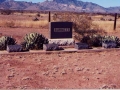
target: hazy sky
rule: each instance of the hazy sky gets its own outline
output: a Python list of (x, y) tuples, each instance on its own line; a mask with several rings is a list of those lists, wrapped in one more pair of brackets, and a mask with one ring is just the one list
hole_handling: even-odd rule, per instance
[[(120, 0), (82, 0), (80, 1), (88, 2), (92, 2), (100, 5), (106, 7), (119, 6), (120, 6)], [(31, 1), (35, 3), (38, 2), (42, 2), (46, 0), (14, 0), (17, 1), (29, 1), (30, 2)]]

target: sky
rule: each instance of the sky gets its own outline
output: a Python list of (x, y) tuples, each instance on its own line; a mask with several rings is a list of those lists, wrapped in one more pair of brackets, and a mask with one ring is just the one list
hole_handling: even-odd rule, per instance
[[(104, 7), (109, 7), (120, 6), (120, 0), (82, 0), (80, 1), (87, 2), (91, 2), (95, 3)], [(44, 0), (14, 0), (17, 1), (26, 1), (35, 3), (40, 2), (46, 1)]]

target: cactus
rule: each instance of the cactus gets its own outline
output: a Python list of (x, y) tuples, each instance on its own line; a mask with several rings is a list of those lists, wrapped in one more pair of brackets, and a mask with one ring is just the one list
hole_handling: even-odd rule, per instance
[(102, 46), (106, 48), (114, 48), (120, 46), (120, 39), (118, 37), (114, 36), (104, 36), (102, 39)]
[(120, 39), (118, 37), (114, 36), (103, 36), (102, 38), (102, 42), (107, 43), (112, 42), (117, 44), (118, 47), (120, 44)]
[(92, 41), (91, 39), (92, 43), (92, 47), (93, 46), (97, 47), (102, 46), (102, 36), (100, 35), (94, 35), (91, 37)]
[(26, 34), (26, 36), (24, 38), (24, 42), (21, 43), (21, 44), (23, 48), (23, 50), (29, 50), (29, 49), (33, 50), (34, 49), (38, 50), (39, 49), (43, 49), (43, 44), (48, 44), (48, 39), (43, 36), (42, 34), (34, 33), (29, 33), (31, 34)]
[(7, 45), (15, 45), (16, 43), (15, 39), (11, 37), (7, 36), (2, 36), (0, 39), (0, 50), (6, 50), (7, 49)]

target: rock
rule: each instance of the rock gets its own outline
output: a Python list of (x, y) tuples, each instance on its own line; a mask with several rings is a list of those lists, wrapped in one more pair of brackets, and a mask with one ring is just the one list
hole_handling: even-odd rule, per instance
[(43, 75), (48, 76), (49, 74), (48, 70), (47, 72), (43, 72)]
[(43, 50), (48, 51), (61, 50), (65, 50), (61, 47), (60, 47), (56, 44), (43, 44)]
[(107, 85), (103, 85), (102, 88), (103, 89), (110, 89)]
[(86, 71), (90, 71), (90, 69), (86, 69)]
[(59, 67), (55, 66), (53, 66), (54, 72), (54, 73), (58, 72)]
[(118, 87), (115, 85), (103, 85), (101, 89), (116, 89)]
[(102, 47), (107, 48), (116, 48), (117, 46), (118, 45), (114, 42), (103, 42), (102, 45)]
[(74, 39), (49, 39), (49, 43), (53, 44), (57, 44), (59, 46), (67, 46), (74, 45)]
[(83, 68), (76, 67), (75, 70), (78, 71), (83, 71), (85, 69)]
[(74, 47), (79, 50), (80, 49), (89, 49), (89, 48), (88, 44), (82, 43), (75, 43)]
[(21, 52), (22, 50), (22, 46), (20, 45), (8, 45), (7, 47), (7, 51), (10, 52)]
[(63, 69), (61, 73), (62, 75), (67, 74), (66, 70)]
[(32, 80), (32, 78), (28, 77), (23, 77), (22, 80)]

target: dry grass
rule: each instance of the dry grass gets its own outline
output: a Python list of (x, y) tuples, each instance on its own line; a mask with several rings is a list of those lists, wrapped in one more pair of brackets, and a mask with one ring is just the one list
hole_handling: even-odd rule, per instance
[[(47, 20), (48, 14), (40, 14), (40, 17), (39, 17), (36, 15), (40, 13), (14, 13), (10, 15), (0, 15), (0, 27), (14, 27), (29, 28), (42, 28), (40, 27), (44, 28), (42, 27), (47, 28), (48, 28), (48, 20), (47, 22), (48, 18)], [(38, 18), (38, 21), (35, 21), (32, 19), (37, 18)]]
[(48, 25), (48, 21), (47, 20), (39, 21), (28, 21), (30, 20), (20, 21), (18, 20), (14, 21), (10, 20), (12, 21), (8, 20), (10, 21), (6, 20), (2, 21), (4, 20), (0, 20), (0, 26), (3, 27), (21, 27), (34, 28), (47, 27)]
[[(48, 28), (48, 20), (47, 22), (48, 18), (48, 14), (40, 13), (40, 17), (35, 16), (39, 13), (18, 13), (20, 12), (16, 13), (18, 12), (14, 13), (10, 15), (0, 15), (0, 27), (18, 27), (25, 28), (23, 27), (28, 28), (42, 28), (40, 27), (44, 28)], [(99, 28), (101, 28), (107, 32), (112, 32), (113, 30), (114, 21), (100, 21), (100, 18), (104, 17), (113, 18), (115, 17), (109, 16), (98, 15), (94, 16), (95, 15), (91, 16), (93, 20), (93, 23), (99, 26)], [(118, 30), (119, 32), (120, 28), (120, 20), (117, 21), (117, 26), (116, 30)], [(34, 21), (31, 19), (35, 18), (36, 17), (40, 20), (38, 21)], [(52, 18), (54, 14), (51, 14), (51, 16)], [(53, 18), (50, 19), (53, 21)]]
[[(114, 25), (114, 21), (93, 21), (93, 23), (98, 25), (99, 27), (103, 29), (107, 32), (111, 32), (115, 30), (113, 30)], [(120, 21), (117, 21), (117, 26), (116, 30), (120, 30)]]

